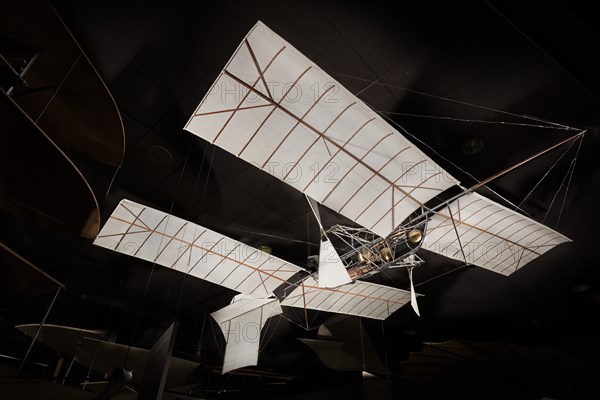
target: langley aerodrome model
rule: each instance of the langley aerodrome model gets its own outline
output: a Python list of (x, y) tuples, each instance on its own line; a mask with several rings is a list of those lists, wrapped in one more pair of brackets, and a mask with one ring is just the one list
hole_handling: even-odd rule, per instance
[[(470, 188), (465, 188), (370, 108), (297, 50), (259, 21), (241, 43), (186, 125), (186, 130), (248, 162), (304, 193), (321, 228), (321, 238), (318, 271), (309, 271), (196, 224), (128, 200), (122, 200), (97, 237), (95, 244), (180, 271), (239, 292), (230, 305), (211, 314), (221, 327), (227, 341), (223, 372), (257, 363), (259, 343), (239, 335), (238, 327), (252, 324), (258, 327), (258, 334), (268, 318), (282, 312), (281, 305), (384, 320), (408, 302), (418, 311), (412, 280), (409, 291), (367, 282), (360, 279), (390, 267), (406, 267), (410, 277), (414, 267), (423, 263), (416, 253), (420, 247), (507, 276), (568, 238), (537, 222), (476, 193), (477, 189), (514, 168), (510, 168)], [(354, 221), (360, 228), (337, 225), (327, 228), (321, 225), (319, 209), (322, 205)], [(438, 196), (452, 188), (461, 191), (440, 201)], [(552, 147), (556, 147), (581, 135), (581, 133)]]

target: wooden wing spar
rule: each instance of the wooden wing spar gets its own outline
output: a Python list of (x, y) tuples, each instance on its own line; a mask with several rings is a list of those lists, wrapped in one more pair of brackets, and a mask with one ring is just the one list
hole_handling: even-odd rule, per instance
[[(211, 314), (222, 330), (227, 343), (222, 373), (242, 367), (257, 364), (258, 358), (260, 332), (268, 318), (281, 313), (280, 301), (273, 293), (279, 286), (288, 298), (281, 305), (362, 316), (377, 319), (385, 319), (410, 300), (411, 293), (400, 289), (364, 282), (343, 285), (336, 288), (320, 288), (315, 280), (304, 269), (206, 228), (161, 211), (126, 200), (122, 200), (107, 221), (94, 243), (106, 248), (175, 269), (210, 282), (235, 290), (243, 294), (234, 298), (232, 304)], [(251, 337), (246, 330), (249, 326), (257, 329)]]
[(244, 39), (184, 128), (198, 136), (267, 172), (333, 210), (356, 222), (382, 237), (388, 236), (404, 219), (431, 199), (458, 182), (354, 95), (292, 46), (259, 21)]
[[(285, 182), (320, 203), (360, 224), (383, 238), (393, 232), (407, 217), (441, 192), (459, 183), (360, 100), (287, 42), (259, 21), (243, 40), (186, 125), (185, 129), (239, 157)], [(465, 206), (474, 200), (487, 206), (467, 210), (468, 219), (453, 217), (456, 230), (445, 208), (433, 213), (431, 236), (424, 243), (425, 248), (455, 258), (464, 259), (456, 233), (467, 235), (465, 239), (473, 248), (467, 262), (505, 274), (516, 266), (521, 266), (556, 245), (569, 239), (534, 221), (481, 196), (473, 194), (468, 198), (455, 200), (450, 207), (460, 214), (461, 202)], [(506, 259), (475, 254), (493, 247), (497, 250), (504, 247), (517, 256)], [(504, 225), (519, 225), (515, 230)], [(499, 215), (506, 219), (495, 221)], [(460, 251), (449, 251), (451, 247)]]
[(426, 249), (451, 258), (463, 261), (506, 275), (510, 274), (557, 245), (571, 240), (567, 237), (533, 220), (475, 193), (454, 200), (445, 208), (434, 214), (430, 219), (426, 236), (422, 247)]
[(274, 290), (303, 269), (278, 258), (201, 226), (152, 208), (123, 199), (119, 204), (102, 229), (94, 244), (183, 272), (218, 285), (258, 298), (266, 298), (271, 296)]
[(362, 281), (356, 281), (351, 284), (342, 285), (335, 288), (323, 288), (319, 287), (316, 280), (311, 277), (302, 282), (295, 290), (284, 299), (282, 305), (352, 315), (381, 320), (385, 319), (404, 305), (410, 301), (411, 292), (395, 288)]
[[(228, 306), (211, 314), (221, 327), (227, 341), (224, 371), (257, 363), (258, 344), (232, 341), (231, 326), (239, 321), (261, 328), (268, 317), (281, 312), (280, 305), (380, 319), (385, 319), (409, 301), (418, 313), (412, 279), (412, 268), (423, 263), (415, 253), (420, 247), (503, 274), (509, 274), (568, 238), (522, 215), (473, 192), (487, 180), (434, 207), (426, 207), (425, 203), (459, 183), (360, 100), (292, 46), (259, 21), (243, 40), (186, 125), (186, 130), (248, 162), (304, 193), (322, 231), (318, 273), (313, 273), (196, 224), (124, 199), (112, 214), (95, 241), (98, 245), (171, 268), (242, 293)], [(386, 268), (404, 266), (409, 271), (410, 291), (357, 280)], [(320, 225), (319, 203), (354, 221), (365, 228), (335, 226), (327, 230)], [(333, 234), (351, 248), (339, 256), (330, 239)], [(417, 215), (411, 223), (405, 224), (407, 217)]]
[[(364, 282), (343, 285), (336, 288), (319, 288), (314, 278), (308, 276), (308, 272), (302, 268), (201, 226), (152, 208), (123, 199), (102, 229), (94, 243), (106, 248), (165, 266), (259, 299), (273, 298), (275, 289), (281, 287), (290, 299), (281, 304), (295, 307), (357, 315), (378, 319), (384, 319), (410, 300), (410, 292), (390, 287)], [(305, 272), (295, 280), (291, 279), (300, 272)], [(298, 283), (305, 277), (304, 283)]]
[[(186, 125), (186, 130), (224, 149), (285, 182), (318, 202), (358, 223), (383, 238), (395, 233), (405, 219), (441, 192), (459, 183), (365, 104), (287, 42), (259, 21), (243, 40)], [(534, 221), (481, 196), (472, 193), (468, 198), (455, 200), (450, 206), (458, 215), (451, 217), (445, 208), (428, 212), (431, 222), (423, 244), (426, 249), (498, 272), (508, 274), (553, 247), (569, 239)], [(466, 206), (472, 202), (486, 205), (460, 213), (461, 204)], [(344, 283), (347, 277), (337, 269), (338, 277), (327, 277), (332, 282)], [(492, 250), (498, 252), (503, 249), (503, 255), (492, 256)], [(465, 254), (464, 241), (471, 246)], [(466, 234), (463, 242), (458, 238)]]

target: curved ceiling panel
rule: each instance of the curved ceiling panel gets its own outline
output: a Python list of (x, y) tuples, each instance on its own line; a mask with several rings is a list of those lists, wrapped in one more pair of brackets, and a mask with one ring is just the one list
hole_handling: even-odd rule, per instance
[(46, 133), (68, 156), (75, 160), (82, 161), (90, 160), (113, 166), (121, 165), (123, 159), (125, 140), (121, 116), (110, 92), (86, 56), (49, 3), (37, 0), (8, 3), (0, 18), (3, 29), (2, 36), (8, 47), (2, 51), (4, 57), (15, 71), (21, 74), (26, 86), (15, 77), (12, 81), (3, 83), (3, 89), (10, 93), (14, 100)]
[(0, 168), (3, 172), (0, 176), (0, 208), (8, 213), (31, 220), (40, 224), (46, 224), (70, 233), (92, 238), (98, 234), (100, 223), (100, 215), (96, 199), (89, 185), (80, 172), (64, 153), (54, 143), (25, 113), (11, 98), (3, 93), (0, 97), (0, 118), (3, 122), (5, 132), (0, 150)]

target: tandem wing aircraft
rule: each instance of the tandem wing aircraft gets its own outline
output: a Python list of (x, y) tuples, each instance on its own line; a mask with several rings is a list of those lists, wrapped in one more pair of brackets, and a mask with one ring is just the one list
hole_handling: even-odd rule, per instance
[[(502, 274), (508, 275), (557, 245), (570, 240), (566, 236), (476, 193), (476, 189), (530, 160), (520, 163), (470, 188), (465, 188), (380, 116), (305, 56), (259, 21), (245, 37), (185, 126), (186, 130), (246, 161), (304, 193), (322, 230), (317, 272), (302, 268), (197, 224), (128, 200), (122, 200), (104, 226), (94, 244), (180, 271), (239, 292), (228, 306), (212, 313), (227, 341), (222, 373), (245, 366), (257, 365), (260, 331), (269, 317), (282, 313), (281, 305), (384, 320), (409, 301), (418, 315), (416, 296), (412, 282), (412, 269), (423, 262), (415, 252), (422, 248)], [(361, 279), (390, 267), (406, 267), (410, 278), (410, 291), (379, 285)], [(361, 227), (336, 225), (327, 229), (322, 226), (318, 210), (322, 205), (356, 222)], [(442, 193), (458, 187), (460, 193), (431, 206)], [(579, 133), (529, 158), (534, 158), (583, 134)], [(255, 326), (255, 335), (240, 334), (240, 327)]]

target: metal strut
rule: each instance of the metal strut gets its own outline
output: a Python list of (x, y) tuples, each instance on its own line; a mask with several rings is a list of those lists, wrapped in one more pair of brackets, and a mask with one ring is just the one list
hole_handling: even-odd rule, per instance
[(51, 303), (46, 312), (40, 324), (32, 341), (29, 346), (27, 351), (19, 367), (20, 371), (23, 367), (31, 350), (37, 339), (39, 334), (41, 331), (50, 312), (53, 307), (54, 304), (62, 287), (59, 286), (53, 298)]

